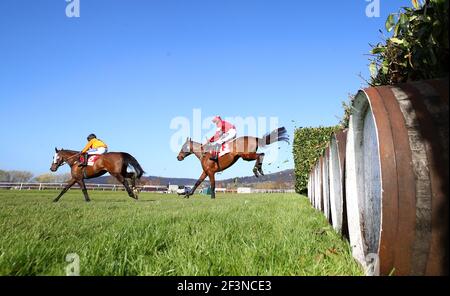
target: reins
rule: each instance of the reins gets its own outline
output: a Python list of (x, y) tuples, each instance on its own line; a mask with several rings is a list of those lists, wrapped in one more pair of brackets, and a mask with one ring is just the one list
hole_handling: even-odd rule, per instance
[(196, 152), (194, 148), (194, 144), (196, 144), (200, 145), (200, 151), (199, 151), (202, 159), (206, 153), (207, 153), (205, 149), (204, 150), (204, 146), (208, 146), (206, 145), (204, 145), (200, 143), (197, 143), (191, 140), (190, 143), (189, 147), (190, 153), (194, 153), (195, 154)]
[(60, 167), (61, 166), (65, 163), (69, 164), (68, 163), (68, 159), (69, 160), (82, 154), (83, 153), (77, 153), (69, 157), (67, 157), (64, 161), (64, 157), (63, 159), (63, 163), (61, 163)]

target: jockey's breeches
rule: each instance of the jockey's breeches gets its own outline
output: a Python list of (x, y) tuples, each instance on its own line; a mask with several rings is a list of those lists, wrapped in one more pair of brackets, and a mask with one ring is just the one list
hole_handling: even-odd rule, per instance
[(215, 143), (222, 144), (231, 140), (235, 139), (237, 134), (236, 129), (230, 129), (220, 137), (219, 140), (215, 141), (217, 142)]
[(87, 154), (92, 155), (99, 155), (103, 154), (107, 152), (107, 148), (103, 147), (98, 147), (100, 148), (93, 148), (88, 150), (87, 153)]

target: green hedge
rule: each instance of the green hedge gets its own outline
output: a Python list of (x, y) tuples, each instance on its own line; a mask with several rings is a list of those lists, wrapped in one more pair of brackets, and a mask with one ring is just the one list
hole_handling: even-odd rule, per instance
[(309, 173), (311, 169), (318, 159), (324, 152), (329, 142), (332, 133), (340, 129), (340, 126), (335, 126), (331, 127), (317, 127), (299, 128), (294, 131), (293, 153), (295, 166), (295, 189), (297, 193), (301, 193), (303, 194), (307, 192), (307, 185)]
[(449, 33), (448, 29), (449, 25), (448, 17), (449, 9), (449, 0), (428, 0), (424, 1), (412, 0), (413, 8), (404, 7), (400, 13), (390, 14), (386, 22), (386, 28), (389, 33), (383, 42), (378, 44), (372, 48), (371, 53), (373, 56), (370, 66), (371, 77), (372, 77), (370, 84), (375, 86), (382, 85), (389, 85), (403, 82), (437, 78), (447, 77), (449, 73)]

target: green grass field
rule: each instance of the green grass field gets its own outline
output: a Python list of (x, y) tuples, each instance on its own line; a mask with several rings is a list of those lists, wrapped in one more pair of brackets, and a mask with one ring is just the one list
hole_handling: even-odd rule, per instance
[(141, 193), (139, 202), (132, 200), (123, 192), (89, 192), (93, 202), (85, 204), (81, 191), (70, 191), (56, 204), (51, 202), (57, 191), (6, 191), (0, 191), (0, 275), (66, 275), (66, 254), (77, 253), (80, 259), (80, 275), (362, 275), (362, 271), (352, 257), (349, 244), (334, 232), (322, 215), (310, 207), (306, 198), (293, 194), (262, 194), (248, 195), (218, 194), (216, 201), (204, 196), (196, 195), (188, 200), (172, 195)]

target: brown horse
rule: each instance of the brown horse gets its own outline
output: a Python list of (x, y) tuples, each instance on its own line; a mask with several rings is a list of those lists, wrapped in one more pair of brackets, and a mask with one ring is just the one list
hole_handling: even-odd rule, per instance
[[(129, 196), (135, 199), (138, 199), (136, 184), (136, 180), (140, 179), (144, 173), (144, 172), (140, 165), (134, 157), (127, 153), (117, 152), (107, 153), (100, 156), (96, 161), (93, 166), (79, 167), (79, 160), (80, 152), (60, 149), (55, 148), (55, 155), (50, 170), (54, 173), (62, 164), (67, 163), (71, 168), (71, 177), (66, 186), (58, 196), (52, 201), (56, 202), (76, 183), (78, 183), (83, 192), (86, 203), (90, 201), (84, 180), (98, 177), (103, 175), (108, 172), (123, 184)], [(131, 173), (127, 171), (128, 166), (131, 166), (135, 172)], [(127, 179), (131, 179), (131, 189), (127, 180)]]
[(202, 174), (190, 192), (185, 195), (186, 199), (193, 195), (198, 186), (208, 177), (209, 177), (211, 188), (211, 198), (215, 198), (215, 174), (225, 170), (234, 164), (240, 158), (246, 161), (256, 161), (253, 172), (257, 178), (260, 175), (264, 175), (262, 168), (264, 153), (258, 153), (258, 148), (272, 144), (279, 141), (287, 141), (289, 140), (286, 129), (282, 127), (261, 138), (247, 136), (238, 138), (230, 142), (230, 152), (220, 157), (217, 162), (210, 159), (210, 152), (207, 144), (205, 145), (195, 142), (188, 138), (182, 148), (177, 157), (180, 162), (193, 153), (200, 161), (203, 169)]

